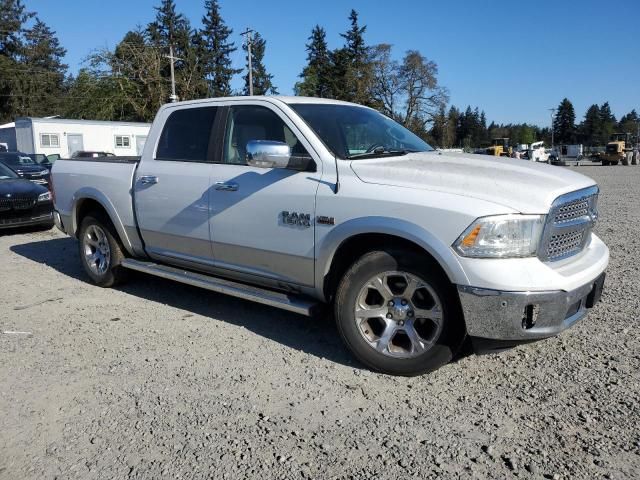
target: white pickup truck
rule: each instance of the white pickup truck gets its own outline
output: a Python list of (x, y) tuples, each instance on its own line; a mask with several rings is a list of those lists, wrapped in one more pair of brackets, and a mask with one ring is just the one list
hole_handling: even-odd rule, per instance
[(394, 121), (369, 108), (343, 102), (299, 97), (235, 97), (175, 103), (160, 108), (141, 156), (58, 160), (52, 170), (57, 227), (78, 239), (80, 259), (89, 277), (99, 286), (109, 287), (124, 279), (128, 270), (135, 270), (311, 316), (319, 305), (332, 305), (339, 332), (349, 349), (368, 367), (392, 374), (413, 375), (430, 371), (450, 361), (467, 337), (478, 351), (490, 351), (556, 335), (578, 321), (599, 300), (609, 257), (608, 248), (592, 231), (597, 218), (598, 187), (593, 180), (566, 169), (504, 158), (439, 152)]

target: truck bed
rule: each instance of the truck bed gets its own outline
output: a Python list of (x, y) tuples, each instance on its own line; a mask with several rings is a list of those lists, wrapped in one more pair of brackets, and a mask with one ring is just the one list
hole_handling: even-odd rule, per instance
[(115, 163), (139, 163), (141, 156), (101, 156), (99, 157), (84, 157), (65, 159), (60, 159), (57, 161), (63, 161), (92, 162)]
[(62, 159), (56, 161), (52, 169), (52, 176), (55, 193), (55, 206), (62, 219), (66, 232), (71, 235), (76, 235), (79, 227), (76, 223), (76, 210), (83, 207), (74, 204), (74, 199), (79, 198), (93, 199), (102, 204), (109, 214), (127, 249), (132, 253), (139, 253), (143, 251), (141, 241), (137, 232), (133, 203), (133, 184), (137, 167), (140, 157), (94, 157), (92, 158)]

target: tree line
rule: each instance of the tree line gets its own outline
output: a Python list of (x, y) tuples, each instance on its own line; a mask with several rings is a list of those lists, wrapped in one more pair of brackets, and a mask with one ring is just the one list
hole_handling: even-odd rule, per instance
[(613, 133), (629, 133), (636, 136), (640, 122), (640, 118), (635, 109), (624, 115), (618, 121), (612, 112), (609, 103), (605, 102), (601, 105), (593, 104), (587, 110), (582, 121), (576, 125), (576, 117), (573, 105), (566, 97), (560, 103), (556, 110), (553, 130), (556, 143), (563, 144), (572, 144), (581, 143), (587, 146), (596, 146), (606, 144)]
[[(115, 48), (103, 48), (92, 52), (77, 75), (70, 75), (64, 57), (66, 53), (55, 33), (33, 12), (28, 11), (21, 0), (0, 0), (0, 122), (13, 120), (16, 116), (36, 116), (61, 115), (66, 117), (105, 120), (151, 121), (159, 107), (170, 99), (171, 91), (169, 52), (174, 56), (176, 94), (181, 100), (249, 94), (248, 51), (246, 43), (239, 46), (232, 40), (233, 30), (224, 22), (218, 0), (204, 0), (201, 28), (193, 28), (188, 18), (177, 10), (175, 0), (159, 0), (153, 22), (127, 32)], [(345, 100), (370, 106), (393, 118), (438, 147), (460, 147), (471, 148), (490, 144), (492, 138), (509, 137), (512, 143), (530, 143), (539, 139), (551, 144), (551, 129), (528, 124), (487, 124), (486, 113), (470, 106), (465, 109), (449, 106), (449, 92), (438, 80), (438, 65), (417, 50), (409, 50), (398, 60), (390, 44), (368, 45), (365, 39), (367, 27), (361, 23), (357, 11), (351, 10), (346, 31), (340, 34), (342, 45), (334, 49), (329, 48), (326, 30), (318, 24), (313, 28), (306, 44), (307, 58), (293, 91), (299, 95)], [(635, 110), (616, 121), (607, 103), (590, 107), (581, 123), (576, 125), (575, 113), (569, 100), (565, 99), (558, 106), (554, 120), (553, 136), (557, 143), (604, 144), (612, 132), (633, 129), (638, 116)], [(251, 59), (254, 95), (278, 94), (278, 89), (265, 64), (267, 41), (259, 32), (253, 32)], [(245, 52), (243, 69), (233, 64), (231, 56), (240, 48)], [(232, 79), (242, 77), (242, 89), (232, 89)]]
[[(0, 121), (9, 121), (18, 116), (44, 116), (58, 114), (66, 117), (106, 120), (151, 121), (160, 106), (169, 100), (171, 93), (169, 47), (174, 58), (176, 95), (182, 100), (233, 95), (245, 95), (249, 93), (248, 56), (247, 44), (243, 44), (245, 68), (233, 66), (231, 55), (239, 48), (232, 39), (233, 30), (224, 23), (217, 0), (206, 0), (200, 28), (193, 28), (187, 18), (177, 10), (175, 0), (160, 0), (155, 9), (155, 19), (147, 25), (129, 31), (113, 49), (103, 48), (91, 53), (77, 75), (69, 75), (63, 60), (66, 52), (53, 31), (24, 6), (22, 0), (0, 0)], [(428, 139), (436, 112), (448, 102), (448, 91), (438, 84), (437, 65), (416, 50), (408, 51), (400, 61), (393, 58), (391, 45), (367, 45), (364, 37), (367, 27), (360, 24), (357, 11), (351, 10), (347, 30), (341, 34), (343, 46), (329, 50), (324, 27), (313, 27), (307, 46), (307, 61), (294, 88), (297, 94), (351, 101), (376, 108)], [(259, 32), (254, 32), (251, 46), (253, 89), (256, 95), (277, 94), (278, 90), (264, 62), (267, 43)], [(232, 88), (232, 78), (242, 74), (244, 88), (237, 91)]]

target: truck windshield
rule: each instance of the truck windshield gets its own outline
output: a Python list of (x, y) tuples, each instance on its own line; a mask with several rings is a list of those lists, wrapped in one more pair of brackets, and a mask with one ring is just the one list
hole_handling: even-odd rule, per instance
[(320, 138), (328, 149), (339, 158), (346, 159), (370, 158), (403, 155), (410, 152), (420, 152), (430, 151), (434, 149), (414, 134), (396, 122), (376, 111), (365, 107), (334, 104), (306, 104), (302, 103), (290, 105)]

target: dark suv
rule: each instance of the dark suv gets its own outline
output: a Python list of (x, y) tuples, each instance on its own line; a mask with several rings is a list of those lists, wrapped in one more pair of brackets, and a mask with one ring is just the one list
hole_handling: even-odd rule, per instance
[(26, 154), (19, 152), (0, 152), (0, 162), (15, 172), (21, 177), (25, 179), (30, 180), (35, 183), (48, 187), (50, 174), (49, 170), (41, 166), (32, 159)]
[(0, 229), (24, 226), (34, 226), (53, 227), (53, 213), (52, 194), (43, 186), (35, 184), (19, 177), (15, 172), (4, 165), (0, 163)]

